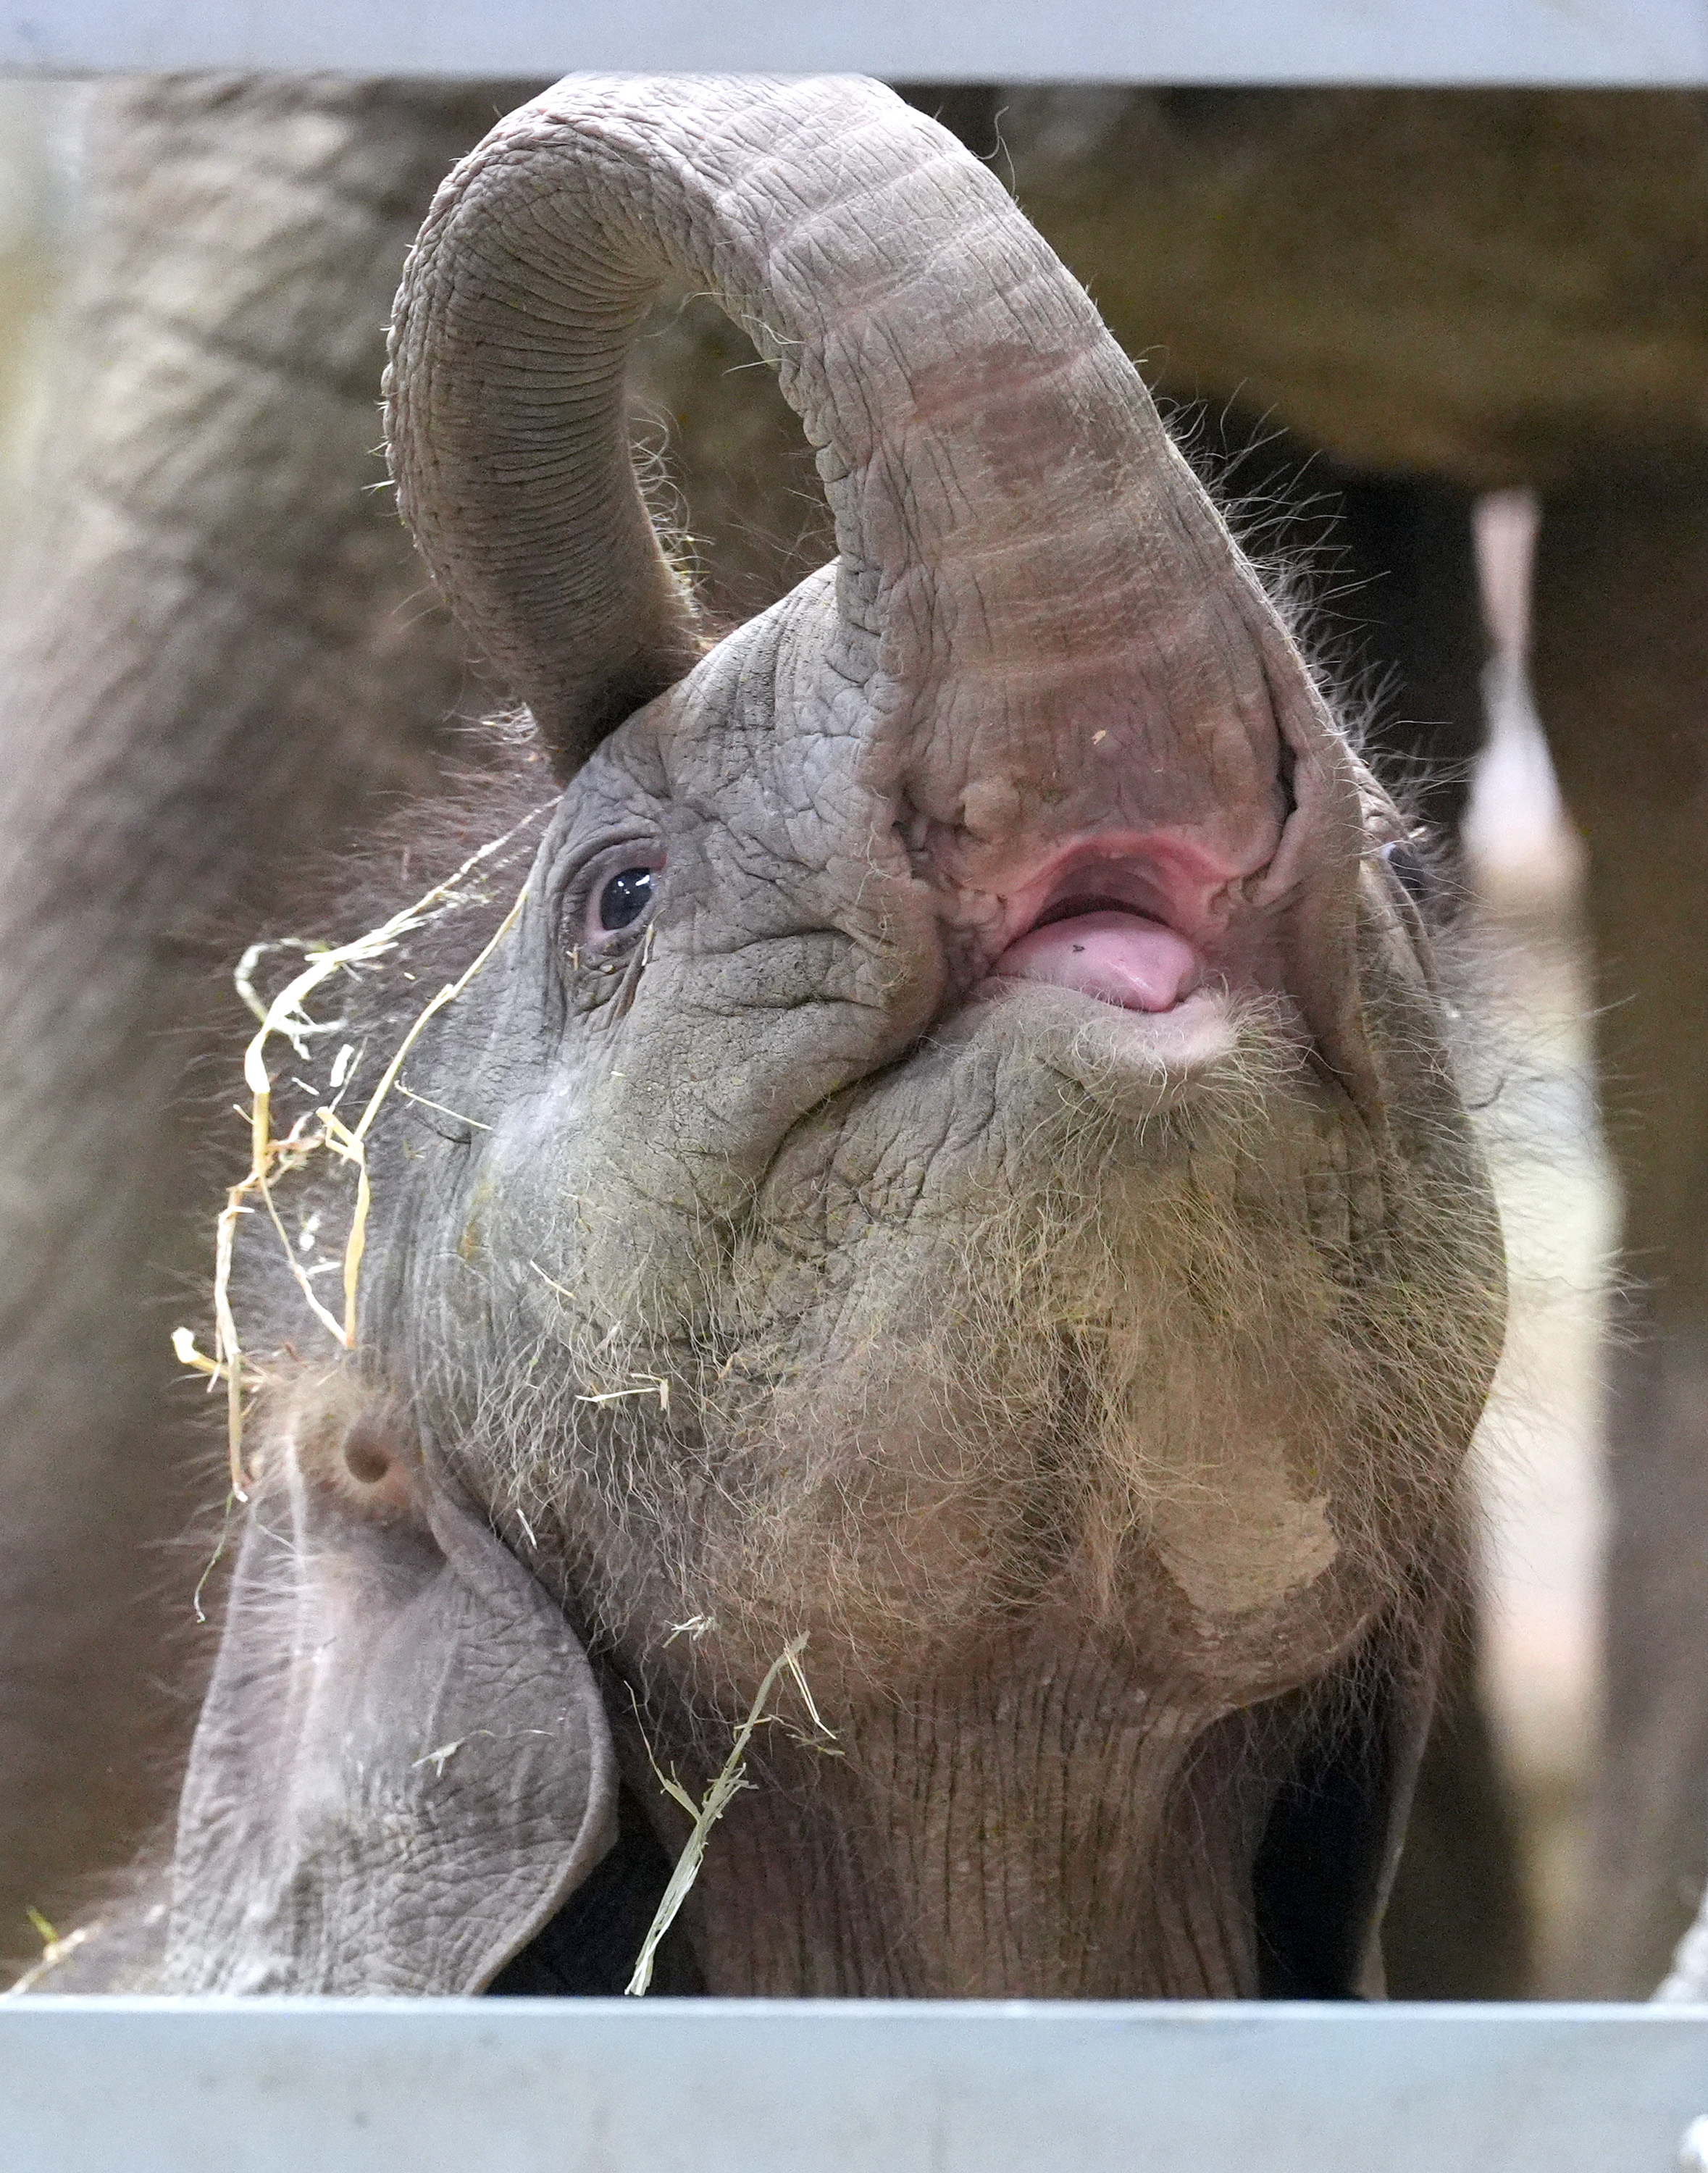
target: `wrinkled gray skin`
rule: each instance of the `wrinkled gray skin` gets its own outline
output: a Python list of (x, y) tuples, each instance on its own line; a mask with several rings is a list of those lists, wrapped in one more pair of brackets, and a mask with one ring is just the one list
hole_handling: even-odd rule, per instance
[(294, 920), (303, 863), (482, 751), (462, 719), (491, 699), (381, 500), (374, 396), (396, 271), (436, 181), (522, 89), (192, 79), (109, 87), (95, 99), (87, 148), (88, 233), (54, 351), (55, 392), (0, 621), (5, 661), (0, 798), (0, 1954), (23, 1948), (26, 1903), (59, 1911), (73, 1875), (108, 1863), (162, 1811), (188, 1714), (180, 1689), (197, 1561), (175, 1545), (211, 1489), (166, 1338), (190, 1291), (206, 1281), (206, 1203), (225, 1131), (206, 1102), (227, 1103), (207, 1052), (229, 1044), (225, 968), (260, 925)]
[[(498, 885), (409, 948), (357, 1027), (361, 1094), (446, 957), (491, 956), (415, 1046), (369, 1142), (374, 1198), (352, 1360), (300, 1358), (307, 1317), (272, 1299), (251, 1442), (256, 1494), (181, 1804), (163, 1982), (174, 1988), (476, 1990), (552, 1946), (574, 1984), (618, 1917), (611, 1875), (649, 1845), (620, 1826), (619, 1776), (661, 1862), (687, 1832), (649, 1760), (701, 1791), (773, 1662), (799, 1638), (832, 1756), (793, 1691), (712, 1845), (671, 1950), (680, 1980), (714, 1992), (1135, 1995), (1353, 1987), (1417, 1747), (1457, 1532), (1457, 1479), (1500, 1344), (1502, 1278), (1488, 1190), (1454, 1091), (1421, 927), (1379, 855), (1400, 820), (1352, 758), (1290, 639), (1087, 300), (984, 169), (876, 85), (571, 79), (505, 122), (445, 186), (412, 258), (394, 324), (389, 429), (402, 506), (443, 593), (536, 723), (566, 785), (507, 930)], [(625, 347), (664, 276), (703, 285), (756, 338), (807, 430), (836, 524), (837, 561), (709, 651), (634, 490), (622, 413)], [(1161, 921), (1192, 947), (1189, 992), (1154, 1011), (1102, 1000), (1062, 937), (1008, 947), (1065, 912)], [(601, 917), (612, 876), (650, 869), (655, 903), (616, 932)], [(539, 795), (525, 761), (467, 822)]]

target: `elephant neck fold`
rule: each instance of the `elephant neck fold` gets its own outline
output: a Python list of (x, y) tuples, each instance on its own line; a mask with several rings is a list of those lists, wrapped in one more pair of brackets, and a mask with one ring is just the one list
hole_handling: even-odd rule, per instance
[[(686, 1938), (706, 1991), (714, 1996), (1117, 1998), (1255, 1997), (1261, 1987), (1253, 1872), (1268, 1814), (1292, 1758), (1297, 1729), (1285, 1723), (1255, 1733), (1247, 1717), (1146, 1696), (1107, 1654), (1021, 1640), (973, 1677), (940, 1681), (839, 1717), (836, 1745), (814, 1751), (774, 1726), (749, 1751), (746, 1786), (714, 1828), (674, 1939)], [(644, 1747), (618, 1717), (619, 1755), (668, 1852), (681, 1850), (687, 1820), (661, 1796)], [(701, 1800), (717, 1767), (687, 1757), (676, 1769)]]

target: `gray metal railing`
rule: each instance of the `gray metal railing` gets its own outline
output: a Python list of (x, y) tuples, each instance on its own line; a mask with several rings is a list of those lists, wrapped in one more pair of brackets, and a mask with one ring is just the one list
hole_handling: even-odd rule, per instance
[(1708, 2008), (1372, 2007), (565, 2001), (177, 2001), (40, 1998), (0, 2004), (0, 2166), (27, 2173), (1673, 2173), (1692, 2121), (1708, 2107)]
[(1668, 84), (1708, 82), (1708, 0), (1077, 0), (1070, 7), (1025, 0), (0, 0), (0, 67), (64, 72), (196, 67), (336, 68), (361, 73), (552, 77), (573, 68), (858, 70), (892, 78), (1123, 80), (1189, 84), (1332, 82)]

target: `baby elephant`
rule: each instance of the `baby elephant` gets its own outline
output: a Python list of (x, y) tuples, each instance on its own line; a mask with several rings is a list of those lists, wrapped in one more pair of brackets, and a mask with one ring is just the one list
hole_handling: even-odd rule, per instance
[[(1488, 1186), (1454, 1086), (1425, 936), (1383, 855), (1405, 827), (1351, 752), (1286, 629), (1086, 296), (989, 173), (939, 127), (869, 82), (571, 78), (506, 119), (445, 183), (410, 260), (392, 329), (388, 433), (402, 510), (443, 592), (532, 720), (436, 836), (385, 840), (348, 903), (349, 939), (309, 957), (250, 1049), (256, 1163), (223, 1221), (216, 1369), (230, 1394), (245, 1525), (180, 1812), (154, 1982), (170, 1990), (1086, 1997), (1342, 1995), (1366, 1988), (1458, 1546), (1460, 1471), (1502, 1334), (1503, 1265)], [(713, 642), (647, 515), (628, 455), (624, 359), (638, 321), (666, 277), (705, 288), (753, 338), (816, 447), (838, 553), (769, 612)]]

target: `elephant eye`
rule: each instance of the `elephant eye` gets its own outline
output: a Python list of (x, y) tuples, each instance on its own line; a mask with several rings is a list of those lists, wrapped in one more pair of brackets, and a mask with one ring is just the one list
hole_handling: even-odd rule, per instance
[(654, 914), (661, 894), (665, 854), (645, 841), (633, 839), (606, 849), (585, 867), (575, 886), (573, 919), (566, 934), (566, 950), (573, 965), (607, 973), (617, 971)]
[(1398, 885), (1419, 911), (1427, 916), (1437, 900), (1439, 879), (1425, 851), (1420, 850), (1417, 843), (1411, 840), (1394, 840), (1382, 847), (1382, 857)]
[(656, 871), (650, 866), (638, 865), (622, 869), (603, 883), (597, 898), (597, 918), (601, 931), (616, 932), (631, 926), (653, 904)]

